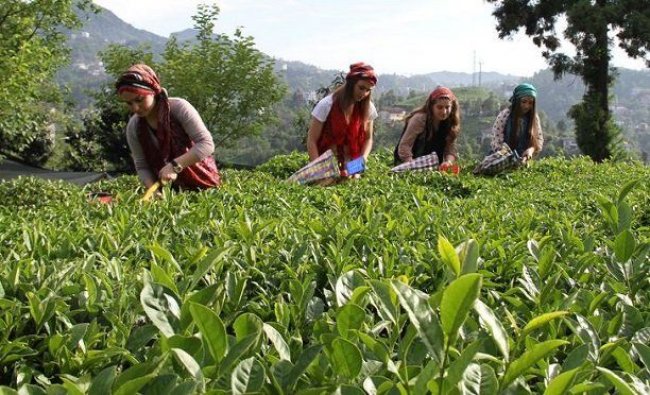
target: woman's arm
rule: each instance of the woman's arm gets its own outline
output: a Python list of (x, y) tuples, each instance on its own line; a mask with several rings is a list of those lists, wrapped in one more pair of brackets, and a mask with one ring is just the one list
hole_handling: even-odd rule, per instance
[(535, 122), (534, 126), (537, 127), (537, 142), (538, 150), (533, 154), (539, 154), (543, 148), (544, 142), (544, 140), (543, 131), (541, 126), (541, 122), (538, 115), (536, 113), (535, 115)]
[(424, 131), (426, 120), (426, 115), (417, 113), (409, 120), (403, 135), (398, 144), (398, 148), (397, 150), (399, 158), (404, 162), (408, 162), (413, 160), (413, 149), (414, 143), (418, 136)]
[(324, 123), (312, 116), (308, 133), (307, 138), (307, 149), (310, 161), (315, 160), (319, 155), (318, 148), (317, 144), (322, 132)]
[(510, 112), (508, 108), (499, 113), (493, 125), (492, 130), (491, 150), (494, 151), (499, 149), (504, 141), (504, 131), (506, 122)]
[(146, 188), (148, 188), (155, 183), (156, 179), (153, 174), (147, 162), (143, 151), (137, 136), (137, 129), (138, 121), (135, 115), (131, 119), (127, 125), (126, 132), (127, 143), (129, 147), (136, 171), (139, 178)]
[(213, 154), (215, 148), (213, 138), (203, 121), (199, 113), (190, 103), (183, 99), (174, 99), (170, 102), (171, 108), (171, 112), (176, 120), (177, 120), (190, 139), (194, 144), (190, 150), (184, 154), (173, 159), (184, 168), (192, 165), (200, 161)]
[(374, 121), (370, 120), (365, 123), (366, 139), (363, 146), (362, 151), (362, 155), (365, 161), (367, 161), (369, 155), (372, 149), (373, 143), (374, 125)]
[[(180, 123), (180, 125), (194, 144), (187, 152), (177, 157), (172, 159), (184, 169), (197, 163), (214, 153), (214, 142), (211, 134), (205, 125), (197, 110), (188, 102), (183, 99), (175, 98), (170, 101), (171, 113), (176, 121)], [(164, 181), (174, 181), (177, 175), (173, 168), (171, 161), (163, 167), (159, 173), (159, 178)]]

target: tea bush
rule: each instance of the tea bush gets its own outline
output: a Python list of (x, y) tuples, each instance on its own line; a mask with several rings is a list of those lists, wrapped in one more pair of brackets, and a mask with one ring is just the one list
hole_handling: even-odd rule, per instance
[[(302, 187), (283, 180), (307, 161), (304, 153), (277, 158), (253, 171), (224, 170), (222, 189), (179, 194), (165, 188), (162, 198), (143, 204), (137, 178), (130, 176), (81, 188), (26, 178), (0, 184), (0, 383), (3, 393), (147, 394), (298, 393), (400, 394), (649, 393), (650, 338), (648, 189), (649, 169), (635, 163), (594, 164), (587, 159), (543, 159), (520, 171), (492, 178), (474, 177), (466, 169), (457, 177), (430, 172), (390, 175), (390, 152), (371, 156), (363, 178), (327, 188)], [(105, 205), (87, 197), (89, 192), (112, 192), (113, 202)]]

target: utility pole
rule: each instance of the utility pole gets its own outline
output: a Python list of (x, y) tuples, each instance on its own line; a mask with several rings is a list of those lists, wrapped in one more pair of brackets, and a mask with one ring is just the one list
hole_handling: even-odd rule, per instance
[(476, 86), (476, 50), (474, 50), (473, 53), (473, 64), (472, 81), (472, 86)]

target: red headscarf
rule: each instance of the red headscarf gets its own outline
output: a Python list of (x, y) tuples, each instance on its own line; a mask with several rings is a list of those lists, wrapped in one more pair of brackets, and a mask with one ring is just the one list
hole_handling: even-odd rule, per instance
[(449, 88), (442, 86), (438, 86), (435, 90), (431, 92), (429, 96), (430, 100), (436, 100), (442, 98), (447, 98), (451, 100), (456, 100), (456, 98), (454, 94)]
[(358, 62), (350, 65), (350, 70), (346, 76), (346, 80), (357, 79), (364, 79), (370, 81), (375, 86), (377, 82), (377, 78), (375, 73), (373, 67), (363, 62)]
[(159, 144), (159, 149), (163, 157), (168, 159), (170, 147), (171, 133), (170, 106), (166, 90), (161, 87), (159, 78), (151, 67), (145, 64), (135, 64), (120, 76), (115, 85), (118, 94), (125, 92), (130, 92), (142, 96), (155, 95), (157, 100), (157, 123), (156, 134)]

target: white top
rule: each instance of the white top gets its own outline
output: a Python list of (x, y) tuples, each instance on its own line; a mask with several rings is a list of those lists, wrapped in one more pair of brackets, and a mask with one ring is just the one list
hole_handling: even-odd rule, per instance
[[(333, 100), (332, 93), (318, 102), (314, 108), (311, 114), (315, 118), (319, 121), (324, 123), (331, 110), (333, 104)], [(378, 113), (375, 107), (371, 100), (370, 105), (370, 112), (368, 120), (372, 121), (378, 117)]]

